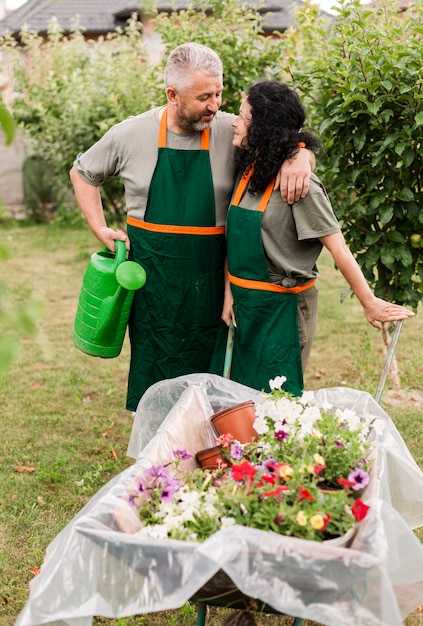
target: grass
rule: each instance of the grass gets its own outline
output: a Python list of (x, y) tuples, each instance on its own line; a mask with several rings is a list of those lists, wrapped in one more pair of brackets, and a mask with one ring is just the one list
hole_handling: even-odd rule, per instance
[[(20, 354), (9, 372), (0, 379), (1, 410), (0, 521), (0, 626), (13, 624), (29, 595), (29, 583), (43, 562), (46, 548), (58, 533), (102, 485), (133, 462), (125, 455), (133, 418), (125, 409), (126, 385), (129, 357), (127, 339), (119, 358), (104, 360), (86, 356), (73, 346), (72, 331), (82, 278), (91, 253), (98, 249), (98, 243), (87, 230), (66, 230), (51, 226), (25, 226), (2, 227), (2, 241), (9, 250), (10, 258), (2, 263), (2, 277), (13, 300), (24, 302), (30, 296), (43, 302), (44, 312), (37, 325), (37, 335), (22, 339)], [(345, 289), (345, 282), (335, 270), (329, 257), (324, 254), (321, 261), (319, 325), (306, 378), (307, 389), (345, 385), (375, 393), (382, 370), (384, 358), (380, 336), (366, 321), (357, 300), (348, 298), (340, 305), (340, 295)], [(423, 355), (420, 348), (423, 329), (423, 316), (419, 315), (404, 324), (396, 352), (401, 371), (402, 389), (399, 393), (386, 386), (381, 402), (396, 424), (415, 459), (423, 467), (423, 409), (420, 386), (423, 379)], [(196, 605), (187, 605), (178, 610), (114, 620), (95, 617), (94, 625), (121, 626), (178, 624), (182, 626), (195, 624)], [(220, 608), (210, 610), (207, 626), (221, 625), (230, 611)], [(291, 619), (278, 616), (262, 616), (259, 621), (262, 626), (280, 626), (291, 623)], [(417, 611), (406, 620), (407, 626), (423, 625), (423, 614)]]

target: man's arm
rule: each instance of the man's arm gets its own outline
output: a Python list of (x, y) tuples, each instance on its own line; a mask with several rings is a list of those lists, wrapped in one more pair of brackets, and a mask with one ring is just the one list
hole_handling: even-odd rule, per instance
[(73, 185), (75, 196), (82, 213), (86, 219), (91, 230), (98, 240), (113, 252), (115, 251), (115, 239), (126, 241), (127, 249), (129, 249), (129, 241), (127, 235), (121, 230), (116, 231), (108, 227), (104, 216), (104, 212), (99, 189), (98, 187), (87, 183), (79, 174), (74, 166), (70, 171), (70, 178)]
[(342, 233), (337, 233), (320, 238), (320, 240), (323, 244), (330, 252), (337, 266), (355, 294), (363, 307), (367, 320), (376, 328), (381, 329), (381, 322), (390, 322), (398, 320), (402, 320), (408, 317), (414, 316), (413, 312), (400, 305), (390, 303), (382, 299), (376, 297), (371, 290), (356, 260), (347, 246)]
[(298, 201), (306, 196), (309, 189), (310, 173), (314, 171), (316, 162), (314, 153), (306, 148), (300, 148), (291, 159), (287, 159), (282, 165), (275, 181), (274, 189), (280, 189), (281, 193), (282, 199), (290, 204)]

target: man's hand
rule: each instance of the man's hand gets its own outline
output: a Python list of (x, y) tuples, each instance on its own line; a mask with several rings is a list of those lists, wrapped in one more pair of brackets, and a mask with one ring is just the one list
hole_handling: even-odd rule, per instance
[(312, 151), (302, 148), (290, 159), (287, 159), (282, 165), (276, 178), (274, 189), (280, 189), (282, 199), (290, 204), (297, 202), (308, 194), (309, 187), (310, 175), (315, 166), (315, 158)]
[(127, 251), (130, 247), (128, 235), (124, 231), (120, 230), (115, 230), (106, 226), (102, 226), (96, 234), (97, 237), (110, 251), (115, 252), (116, 248), (115, 240), (120, 240), (125, 242)]

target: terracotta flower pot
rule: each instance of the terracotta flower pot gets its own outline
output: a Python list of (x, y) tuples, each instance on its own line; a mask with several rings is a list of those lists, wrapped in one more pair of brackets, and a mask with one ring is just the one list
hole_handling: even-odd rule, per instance
[(210, 448), (199, 451), (196, 454), (196, 458), (202, 469), (215, 469), (219, 468), (221, 464), (226, 464), (225, 460), (224, 460), (220, 454), (220, 449), (219, 445), (214, 447)]
[(220, 411), (214, 414), (211, 418), (212, 423), (219, 435), (223, 435), (229, 433), (241, 443), (248, 443), (258, 438), (258, 432), (252, 427), (257, 417), (255, 413), (255, 406), (253, 401), (249, 400)]

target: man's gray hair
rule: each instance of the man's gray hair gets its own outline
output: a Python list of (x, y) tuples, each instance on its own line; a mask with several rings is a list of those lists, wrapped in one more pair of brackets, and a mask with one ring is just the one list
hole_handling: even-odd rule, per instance
[(212, 76), (223, 76), (223, 67), (222, 62), (218, 55), (211, 49), (201, 44), (191, 42), (179, 46), (174, 49), (169, 56), (164, 73), (164, 80), (165, 88), (173, 87), (182, 93), (192, 85), (195, 80), (193, 75), (196, 70), (200, 70)]

